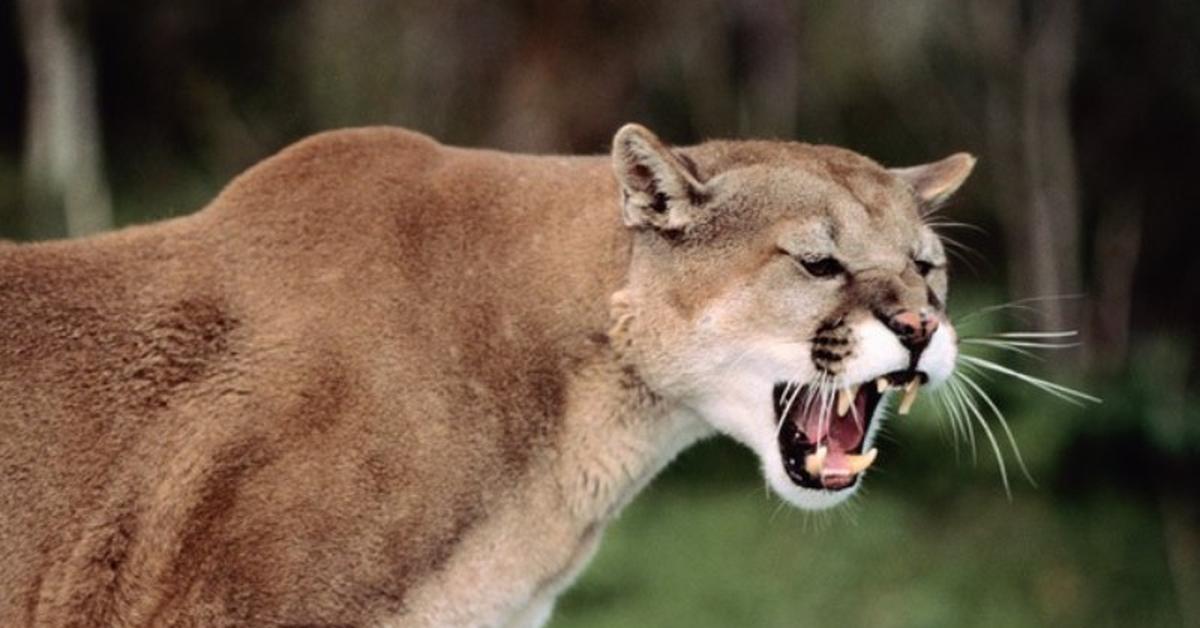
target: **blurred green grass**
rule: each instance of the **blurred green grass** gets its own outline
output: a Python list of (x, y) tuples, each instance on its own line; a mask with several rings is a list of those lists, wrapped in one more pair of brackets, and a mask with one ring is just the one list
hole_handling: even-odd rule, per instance
[[(1018, 481), (1009, 502), (993, 465), (956, 462), (950, 450), (930, 461), (927, 447), (884, 446), (881, 469), (871, 474), (865, 493), (847, 507), (820, 514), (796, 512), (767, 494), (750, 454), (721, 439), (693, 449), (630, 507), (609, 531), (590, 569), (561, 600), (551, 625), (557, 628), (594, 628), (624, 626), (853, 626), (892, 627), (1133, 626), (1146, 627), (1182, 625), (1160, 519), (1144, 499), (1111, 490), (1069, 500)], [(932, 477), (910, 478), (914, 470)]]

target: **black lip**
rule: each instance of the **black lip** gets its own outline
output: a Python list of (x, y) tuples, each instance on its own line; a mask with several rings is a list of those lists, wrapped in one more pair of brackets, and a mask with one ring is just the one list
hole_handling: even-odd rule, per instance
[[(817, 444), (809, 441), (792, 420), (784, 420), (785, 402), (783, 395), (788, 386), (786, 382), (776, 383), (773, 392), (776, 424), (779, 425), (777, 438), (785, 472), (794, 484), (809, 489), (833, 492), (850, 489), (859, 483), (859, 475), (847, 486), (834, 489), (826, 488), (819, 478), (809, 475), (804, 467), (805, 458), (816, 451)], [(876, 390), (873, 380), (863, 383), (860, 394), (866, 394), (866, 420), (863, 442), (848, 453), (861, 454), (876, 410), (883, 395)], [(902, 386), (915, 379), (920, 379), (923, 383), (929, 379), (925, 373), (911, 370), (893, 372), (884, 375), (893, 386)]]

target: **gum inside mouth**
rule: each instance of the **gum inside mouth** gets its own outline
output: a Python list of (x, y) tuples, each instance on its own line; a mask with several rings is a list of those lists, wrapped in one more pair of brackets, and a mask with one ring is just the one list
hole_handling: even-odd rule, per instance
[(775, 418), (779, 425), (778, 440), (785, 471), (794, 484), (807, 488), (834, 491), (847, 489), (855, 484), (859, 476), (874, 463), (879, 451), (873, 448), (863, 453), (865, 438), (878, 405), (887, 391), (897, 389), (904, 392), (897, 412), (906, 414), (916, 397), (920, 386), (929, 378), (923, 373), (912, 371), (898, 371), (823, 395), (808, 386), (795, 387), (786, 383), (778, 383), (774, 389)]

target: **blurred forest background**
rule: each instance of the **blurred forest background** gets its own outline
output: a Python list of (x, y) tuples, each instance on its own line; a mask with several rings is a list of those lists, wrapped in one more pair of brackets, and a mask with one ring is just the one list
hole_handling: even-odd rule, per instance
[(343, 126), (390, 123), (415, 128), (450, 143), (526, 151), (603, 153), (619, 124), (638, 120), (677, 144), (717, 137), (769, 137), (845, 145), (891, 165), (913, 165), (965, 149), (981, 157), (976, 173), (945, 216), (976, 226), (946, 232), (966, 247), (952, 269), (951, 313), (978, 331), (1079, 329), (1082, 345), (1036, 359), (984, 354), (1105, 398), (1081, 409), (1000, 377), (987, 384), (1008, 415), (1037, 486), (1014, 474), (1010, 500), (988, 446), (974, 460), (968, 447), (954, 445), (936, 404), (924, 399), (912, 416), (891, 423), (882, 467), (852, 507), (817, 516), (791, 511), (766, 493), (749, 454), (719, 439), (688, 452), (623, 515), (584, 578), (560, 603), (553, 626), (1200, 626), (1200, 398), (1200, 240), (1200, 167), (1191, 152), (1200, 148), (1200, 4), (1192, 0), (912, 0), (903, 2), (579, 0), (355, 2), (283, 1), (16, 0), (0, 10), (0, 238), (37, 239), (71, 236), (194, 212), (240, 171), (308, 133)]

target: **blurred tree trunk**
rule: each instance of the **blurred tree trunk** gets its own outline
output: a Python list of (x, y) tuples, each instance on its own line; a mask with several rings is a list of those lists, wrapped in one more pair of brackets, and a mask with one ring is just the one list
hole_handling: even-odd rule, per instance
[(791, 139), (795, 136), (798, 101), (801, 88), (797, 80), (801, 70), (799, 66), (800, 53), (797, 43), (799, 39), (792, 10), (799, 10), (803, 5), (797, 2), (788, 3), (783, 0), (741, 0), (729, 4), (727, 10), (731, 13), (734, 43), (738, 48), (734, 70), (743, 83), (739, 92), (737, 115), (738, 134), (747, 137), (768, 137)]
[(985, 129), (988, 161), (993, 175), (1010, 255), (1010, 284), (1017, 298), (1047, 298), (1038, 303), (1042, 325), (1059, 330), (1079, 325), (1076, 301), (1054, 297), (1076, 294), (1080, 287), (1080, 230), (1082, 225), (1077, 188), (1076, 160), (1070, 131), (1069, 90), (1074, 69), (1078, 14), (1074, 0), (1030, 4), (1023, 8), (1017, 0), (977, 0), (971, 7), (975, 38), (982, 53), (986, 84)]
[(19, 5), (23, 43), (29, 72), (28, 117), (23, 172), (26, 208), (29, 218), (30, 235), (35, 238), (74, 236), (102, 231), (112, 226), (112, 214), (108, 191), (104, 181), (90, 51), (79, 24), (71, 22), (69, 13), (82, 7), (65, 0), (21, 0)]
[(1127, 361), (1129, 350), (1135, 274), (1141, 251), (1142, 225), (1142, 209), (1138, 200), (1118, 198), (1109, 202), (1095, 229), (1094, 248), (1093, 282), (1095, 293), (1090, 300), (1088, 342), (1085, 346), (1090, 363), (1098, 367), (1110, 369), (1121, 368)]

